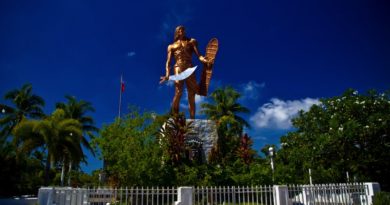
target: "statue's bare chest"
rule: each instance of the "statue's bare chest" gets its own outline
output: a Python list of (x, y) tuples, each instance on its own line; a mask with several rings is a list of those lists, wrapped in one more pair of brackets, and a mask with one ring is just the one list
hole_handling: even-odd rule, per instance
[(192, 44), (188, 41), (178, 41), (174, 43), (173, 46), (174, 55), (178, 57), (182, 55), (191, 55), (192, 51)]

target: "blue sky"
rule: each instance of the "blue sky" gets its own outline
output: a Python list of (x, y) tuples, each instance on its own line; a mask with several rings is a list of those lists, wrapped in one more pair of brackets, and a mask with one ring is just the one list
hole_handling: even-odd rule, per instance
[[(240, 102), (252, 111), (245, 117), (253, 127), (247, 132), (254, 138), (256, 150), (268, 143), (278, 143), (278, 138), (292, 128), (289, 121), (299, 109), (306, 109), (320, 98), (337, 96), (350, 87), (362, 92), (372, 88), (382, 91), (390, 88), (390, 20), (389, 3), (385, 1), (256, 1), (200, 1), (190, 0), (146, 1), (103, 1), (79, 0), (57, 1), (36, 1), (2, 0), (0, 4), (0, 89), (1, 95), (28, 82), (32, 83), (34, 92), (46, 100), (45, 113), (51, 113), (56, 102), (65, 101), (64, 95), (72, 95), (92, 103), (96, 110), (93, 114), (98, 126), (112, 122), (118, 113), (119, 82), (121, 73), (126, 83), (126, 89), (123, 95), (123, 107), (134, 105), (163, 114), (169, 110), (174, 90), (172, 86), (158, 84), (159, 77), (165, 74), (166, 51), (168, 44), (172, 42), (174, 29), (178, 25), (185, 25), (188, 36), (197, 39), (202, 54), (209, 39), (216, 36), (221, 44), (214, 68), (211, 91), (221, 86), (231, 85), (244, 94)], [(82, 168), (88, 172), (102, 166), (102, 162), (89, 156), (89, 165)], [(186, 100), (182, 98), (182, 110), (186, 110)], [(204, 98), (197, 98), (197, 104), (208, 100)], [(0, 103), (6, 102), (1, 98)]]

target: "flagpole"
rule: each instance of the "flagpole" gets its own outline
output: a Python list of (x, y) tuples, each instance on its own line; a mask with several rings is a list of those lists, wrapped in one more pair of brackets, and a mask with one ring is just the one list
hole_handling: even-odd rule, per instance
[(119, 88), (120, 93), (119, 98), (119, 108), (118, 117), (120, 120), (121, 114), (121, 108), (122, 94), (122, 88), (123, 80), (122, 75), (121, 73), (120, 86), (120, 90)]

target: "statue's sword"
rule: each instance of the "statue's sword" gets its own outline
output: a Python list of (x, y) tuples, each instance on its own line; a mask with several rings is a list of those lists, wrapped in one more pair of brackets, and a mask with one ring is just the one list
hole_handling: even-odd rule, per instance
[(169, 76), (169, 80), (174, 81), (178, 81), (183, 80), (187, 78), (192, 74), (193, 74), (197, 67), (198, 66), (194, 66), (194, 67), (187, 68), (186, 70), (176, 75), (173, 75)]

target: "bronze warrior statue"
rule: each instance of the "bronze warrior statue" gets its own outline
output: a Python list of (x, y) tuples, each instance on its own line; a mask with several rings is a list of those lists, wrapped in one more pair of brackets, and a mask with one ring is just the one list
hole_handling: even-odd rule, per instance
[(212, 67), (218, 47), (218, 42), (215, 38), (210, 41), (207, 47), (206, 56), (202, 56), (199, 52), (196, 40), (192, 38), (188, 38), (185, 34), (185, 28), (182, 26), (178, 26), (175, 31), (174, 38), (174, 42), (168, 46), (168, 54), (166, 64), (166, 75), (159, 78), (161, 83), (170, 79), (169, 78), (172, 58), (173, 56), (175, 60), (174, 69), (174, 74), (177, 75), (189, 68), (193, 67), (192, 60), (192, 54), (195, 53), (199, 60), (204, 66), (200, 84), (197, 83), (195, 73), (193, 73), (187, 78), (183, 80), (178, 81), (177, 79), (175, 82), (175, 95), (173, 99), (172, 106), (172, 110), (175, 115), (179, 112), (180, 99), (182, 95), (185, 81), (188, 93), (188, 98), (190, 114), (190, 118), (194, 120), (195, 114), (195, 94), (206, 96), (208, 87), (210, 80), (212, 72)]

